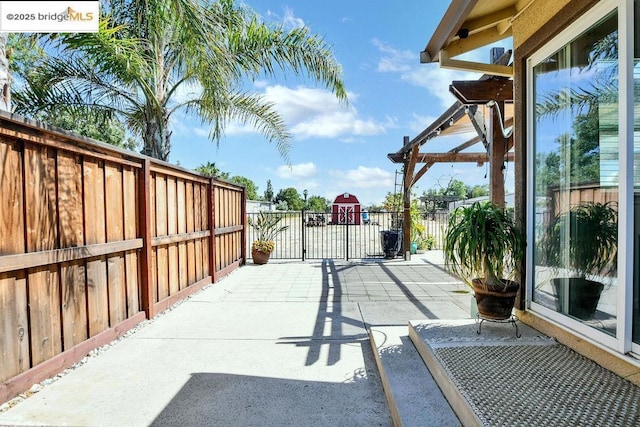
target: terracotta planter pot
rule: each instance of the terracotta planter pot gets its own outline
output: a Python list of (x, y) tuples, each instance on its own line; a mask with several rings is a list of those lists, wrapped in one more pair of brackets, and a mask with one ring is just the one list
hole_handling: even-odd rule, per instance
[(253, 249), (252, 250), (252, 255), (253, 263), (255, 264), (262, 265), (267, 263), (270, 257), (270, 253), (268, 252), (264, 252)]
[(517, 282), (506, 280), (507, 286), (506, 291), (501, 287), (490, 287), (484, 284), (484, 279), (473, 279), (473, 285), (479, 313), (481, 317), (493, 320), (505, 320), (510, 318), (511, 316), (519, 286)]

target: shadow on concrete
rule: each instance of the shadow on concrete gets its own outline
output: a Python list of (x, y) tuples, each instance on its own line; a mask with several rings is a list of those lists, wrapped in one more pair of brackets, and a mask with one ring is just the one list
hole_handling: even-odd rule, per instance
[[(376, 319), (393, 317), (394, 312), (410, 305), (417, 310), (407, 310), (419, 318), (434, 319), (439, 317), (404, 283), (402, 270), (410, 266), (403, 265), (387, 265), (381, 262), (375, 263), (357, 263), (337, 264), (331, 259), (324, 259), (318, 266), (322, 271), (322, 289), (313, 330), (309, 336), (297, 336), (281, 337), (281, 344), (290, 344), (308, 348), (306, 363), (307, 367), (316, 363), (320, 360), (323, 348), (327, 349), (327, 365), (335, 365), (340, 359), (341, 346), (368, 340), (367, 329), (371, 325), (364, 319), (362, 302), (366, 302), (368, 310), (374, 310)], [(401, 292), (403, 296), (401, 301), (381, 301), (369, 300), (368, 295), (363, 295), (363, 300), (357, 303), (353, 293), (349, 294), (351, 286), (363, 286), (363, 277), (389, 277), (380, 279), (384, 282), (392, 282)], [(366, 292), (384, 290), (383, 286), (371, 288), (369, 283)], [(381, 270), (383, 274), (376, 274), (369, 269)], [(347, 296), (351, 297), (351, 301), (343, 301)], [(380, 309), (371, 308), (380, 303)], [(398, 267), (401, 272), (394, 272)], [(353, 276), (353, 283), (349, 282)], [(378, 320), (374, 324), (381, 324)], [(385, 310), (390, 312), (384, 315)], [(428, 281), (425, 275), (424, 281)], [(364, 269), (369, 271), (358, 271)]]
[[(322, 274), (322, 291), (315, 323), (311, 336), (281, 337), (282, 344), (293, 344), (300, 347), (307, 346), (309, 350), (307, 356), (305, 365), (310, 366), (319, 361), (321, 352), (323, 346), (328, 346), (327, 366), (335, 365), (340, 359), (340, 352), (342, 344), (361, 343), (368, 340), (363, 320), (343, 315), (342, 298), (343, 292), (336, 265), (332, 259), (326, 259), (321, 262)], [(345, 334), (345, 325), (349, 326), (354, 331), (363, 331), (358, 333)]]
[(282, 378), (262, 377), (221, 373), (193, 373), (191, 377), (150, 425), (157, 426), (282, 426), (287, 425), (330, 426), (391, 426), (392, 422), (381, 389), (381, 383), (372, 358), (372, 351), (367, 342), (361, 342), (365, 366), (354, 371), (352, 376), (342, 382), (310, 381)]
[(403, 293), (407, 298), (407, 300), (413, 303), (420, 311), (423, 314), (429, 319), (434, 319), (438, 317), (422, 303), (396, 275), (392, 272), (390, 268), (383, 264), (381, 264), (380, 267), (398, 287)]

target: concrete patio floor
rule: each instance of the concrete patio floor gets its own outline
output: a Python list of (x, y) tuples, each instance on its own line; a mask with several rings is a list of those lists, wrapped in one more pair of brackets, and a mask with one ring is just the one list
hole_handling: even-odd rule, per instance
[[(0, 425), (63, 425), (86, 426), (199, 425), (255, 426), (262, 425), (353, 426), (390, 426), (392, 422), (368, 335), (371, 325), (406, 326), (409, 319), (468, 319), (470, 295), (466, 287), (443, 270), (439, 252), (433, 251), (413, 257), (411, 261), (397, 260), (348, 262), (329, 260), (307, 261), (272, 261), (262, 266), (249, 264), (191, 297), (101, 353), (47, 385), (35, 394), (0, 414)], [(458, 421), (434, 382), (431, 391), (433, 398), (421, 414), (425, 420), (442, 420), (442, 425), (457, 425)]]

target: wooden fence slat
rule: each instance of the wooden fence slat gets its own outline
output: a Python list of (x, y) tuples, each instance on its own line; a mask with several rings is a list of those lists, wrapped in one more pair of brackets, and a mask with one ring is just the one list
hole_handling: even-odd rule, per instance
[(82, 246), (84, 243), (84, 227), (82, 201), (82, 165), (79, 156), (72, 153), (64, 152), (58, 153), (57, 167), (58, 171), (58, 207), (59, 215), (60, 247), (64, 248)]
[(106, 210), (106, 242), (120, 241), (124, 239), (124, 217), (123, 184), (122, 172), (118, 166), (107, 163), (105, 166), (105, 196)]
[(27, 145), (25, 149), (25, 192), (27, 252), (55, 249), (57, 245), (57, 228), (56, 168), (55, 153), (50, 149), (39, 151), (32, 145)]
[[(156, 236), (161, 237), (167, 235), (167, 212), (167, 207), (168, 203), (167, 196), (167, 183), (166, 176), (160, 174), (156, 174), (155, 181), (155, 185), (156, 189), (155, 193), (156, 219)], [(156, 247), (154, 251), (156, 255), (156, 268), (157, 298), (156, 302), (161, 301), (169, 295), (169, 288), (168, 251), (166, 247)]]
[[(82, 163), (78, 154), (63, 151), (59, 151), (57, 160), (58, 186), (58, 202), (60, 245), (61, 249), (39, 253), (29, 254), (23, 257), (20, 261), (34, 267), (41, 262), (58, 263), (65, 255), (69, 255), (84, 245), (84, 229), (82, 195)], [(70, 348), (87, 339), (88, 323), (86, 305), (86, 278), (84, 261), (79, 260), (68, 262), (62, 262), (60, 268), (62, 333), (63, 337), (63, 350)], [(6, 260), (0, 259), (0, 265), (6, 265)]]
[(22, 185), (23, 179), (22, 155), (19, 143), (11, 143), (0, 138), (0, 195), (2, 202), (2, 214), (0, 217), (0, 255), (11, 254), (25, 253), (23, 210), (23, 189)]
[[(168, 177), (167, 182), (167, 235), (174, 235), (177, 233), (178, 227), (177, 182), (176, 178)], [(169, 295), (174, 295), (178, 293), (179, 289), (179, 269), (178, 248), (177, 244), (174, 243), (167, 246), (168, 279)]]
[[(187, 223), (186, 188), (186, 182), (183, 180), (178, 180), (177, 183), (176, 199), (177, 209), (177, 233), (180, 235), (187, 235)], [(176, 241), (178, 250), (178, 271), (179, 289), (182, 290), (188, 286), (187, 257), (187, 246), (184, 240), (177, 243)]]
[(29, 315), (31, 339), (31, 349), (32, 365), (37, 365), (56, 355), (62, 351), (60, 310), (61, 300), (58, 283), (58, 265), (28, 270), (28, 289)]
[(63, 348), (66, 350), (84, 341), (88, 338), (87, 300), (86, 289), (86, 269), (83, 261), (75, 261), (61, 264), (60, 269), (62, 308), (63, 342)]
[(15, 274), (8, 274), (0, 273), (0, 383), (30, 368), (29, 345), (29, 339), (30, 335), (28, 317), (27, 287), (24, 272), (20, 271)]
[[(32, 252), (55, 249), (57, 245), (58, 216), (56, 190), (56, 152), (50, 148), (41, 149), (29, 143), (25, 148), (25, 201), (26, 223), (26, 252)], [(54, 356), (62, 351), (60, 308), (61, 299), (57, 264), (52, 266), (29, 269), (27, 275), (31, 352), (32, 364), (36, 365)]]
[(125, 261), (123, 253), (107, 257), (107, 271), (109, 283), (108, 287), (109, 309), (109, 324), (112, 328), (126, 319), (127, 305), (125, 287)]
[[(124, 235), (127, 240), (136, 238), (139, 226), (137, 201), (141, 199), (137, 188), (136, 175), (136, 171), (129, 167), (123, 167), (123, 200), (124, 222)], [(138, 254), (134, 251), (127, 251), (125, 254), (125, 270), (127, 316), (131, 317), (139, 313), (141, 308), (139, 298), (139, 283)]]
[[(195, 208), (194, 199), (194, 183), (188, 183), (186, 189), (186, 196), (185, 205), (187, 208), (187, 218), (186, 216), (187, 233), (195, 232), (194, 206)], [(187, 281), (188, 285), (192, 284), (196, 282), (196, 261), (195, 242), (190, 240), (187, 244)]]
[[(106, 242), (105, 219), (105, 209), (104, 162), (85, 159), (83, 166), (84, 185), (85, 231), (86, 244), (97, 244)], [(109, 325), (108, 316), (107, 270), (106, 257), (102, 256), (97, 258), (87, 260), (86, 266), (89, 329), (89, 336), (92, 337), (107, 329)]]
[[(123, 178), (121, 166), (110, 163), (105, 163), (106, 236), (107, 242), (118, 241), (124, 239), (124, 211)], [(124, 259), (124, 254), (108, 256), (107, 261), (108, 289), (109, 307), (109, 325), (114, 326), (126, 319), (127, 306), (126, 305), (126, 287)]]
[[(196, 231), (202, 231), (203, 229), (201, 210), (201, 206), (202, 202), (201, 197), (200, 185), (196, 184), (194, 187), (194, 226)], [(195, 240), (195, 277), (199, 282), (203, 277), (203, 254), (202, 239)]]

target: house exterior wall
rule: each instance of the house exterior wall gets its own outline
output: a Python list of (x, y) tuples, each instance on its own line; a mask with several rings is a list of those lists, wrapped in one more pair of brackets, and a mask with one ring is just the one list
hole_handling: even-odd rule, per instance
[(535, 0), (515, 18), (512, 23), (513, 35), (513, 48), (516, 49), (524, 42), (528, 39), (535, 36), (537, 31), (541, 28), (569, 4), (574, 2), (570, 0), (557, 0), (553, 1), (545, 0)]

